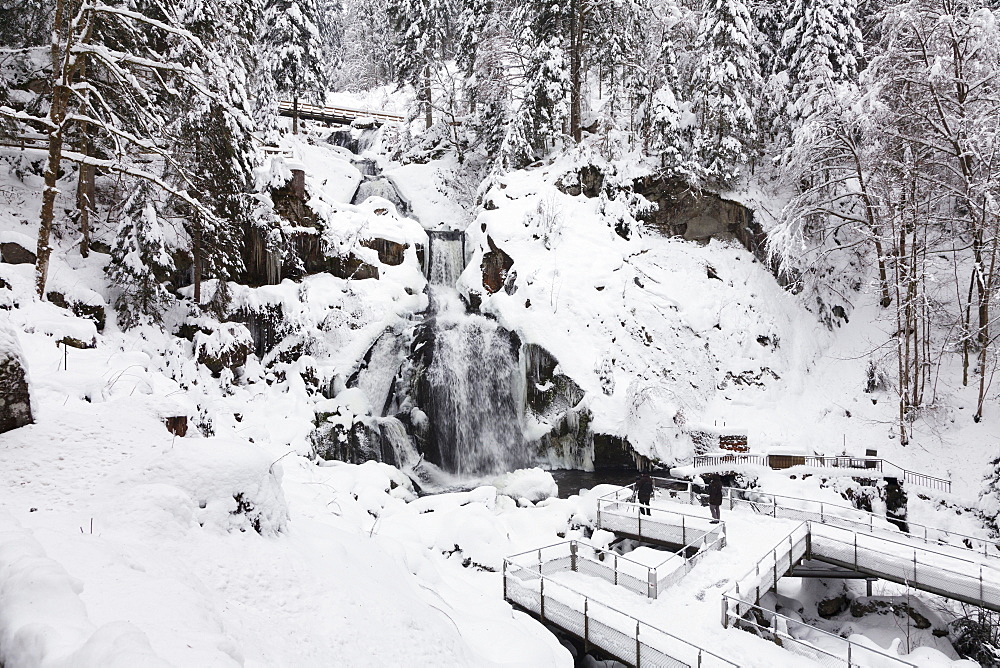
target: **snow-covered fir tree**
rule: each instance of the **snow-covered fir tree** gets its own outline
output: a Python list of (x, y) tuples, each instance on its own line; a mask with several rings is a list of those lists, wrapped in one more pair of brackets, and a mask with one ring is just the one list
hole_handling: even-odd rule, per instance
[(707, 180), (724, 188), (733, 186), (741, 175), (743, 167), (752, 160), (758, 149), (758, 134), (755, 121), (754, 104), (761, 89), (759, 45), (747, 6), (742, 0), (707, 0), (695, 45), (696, 52), (700, 55), (692, 83), (694, 109), (700, 127), (695, 141), (698, 158)]
[(149, 184), (141, 181), (134, 184), (134, 190), (124, 207), (123, 216), (118, 228), (107, 271), (108, 276), (117, 288), (118, 294), (115, 304), (119, 325), (126, 330), (147, 320), (158, 322), (172, 299), (165, 286), (165, 282), (174, 270), (173, 261), (167, 249), (156, 189)]
[[(322, 102), (323, 86), (326, 80), (324, 73), (325, 60), (324, 43), (319, 26), (322, 14), (319, 0), (268, 0), (264, 12), (263, 34), (261, 40), (267, 52), (270, 75), (273, 79), (277, 93), (292, 102), (296, 109), (299, 100)], [(293, 132), (299, 131), (297, 110), (293, 120)]]

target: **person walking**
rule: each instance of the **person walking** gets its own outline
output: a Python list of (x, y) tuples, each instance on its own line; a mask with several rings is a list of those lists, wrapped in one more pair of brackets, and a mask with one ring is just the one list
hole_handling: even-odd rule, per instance
[(708, 488), (708, 497), (710, 509), (712, 517), (712, 523), (719, 523), (720, 519), (720, 508), (722, 503), (723, 493), (723, 488), (721, 476), (715, 475), (710, 482)]
[(652, 479), (648, 473), (642, 473), (638, 479), (635, 486), (637, 496), (640, 503), (640, 514), (651, 515), (650, 502), (654, 489), (654, 484)]

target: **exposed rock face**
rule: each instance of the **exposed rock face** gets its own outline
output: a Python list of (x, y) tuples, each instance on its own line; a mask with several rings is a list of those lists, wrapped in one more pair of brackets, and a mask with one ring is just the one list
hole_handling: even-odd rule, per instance
[(367, 177), (360, 183), (351, 203), (356, 205), (361, 204), (371, 197), (379, 197), (392, 203), (401, 215), (406, 215), (409, 211), (409, 204), (404, 201), (395, 187), (387, 177), (378, 176), (374, 177)]
[(695, 191), (682, 181), (661, 179), (649, 176), (635, 180), (634, 191), (657, 205), (657, 209), (648, 214), (645, 221), (648, 226), (667, 236), (681, 236), (688, 240), (706, 241), (711, 238), (740, 238), (743, 229), (752, 221), (752, 212), (737, 202), (726, 200), (713, 193)]
[(381, 263), (390, 266), (397, 266), (403, 263), (406, 249), (409, 248), (409, 244), (395, 242), (380, 238), (362, 240), (361, 245), (376, 250)]
[(573, 196), (582, 194), (589, 198), (598, 197), (603, 189), (604, 183), (604, 175), (599, 168), (593, 165), (588, 165), (583, 167), (577, 172), (564, 175), (556, 185), (563, 193)]
[(851, 602), (850, 607), (852, 616), (858, 618), (873, 614), (887, 615), (891, 614), (905, 619), (908, 616), (916, 629), (927, 629), (932, 626), (931, 621), (913, 606), (908, 605), (903, 597), (888, 597), (884, 598), (870, 597), (858, 597)]
[(214, 376), (218, 377), (224, 369), (234, 370), (245, 365), (249, 355), (253, 350), (253, 339), (248, 329), (240, 323), (224, 323), (209, 335), (199, 331), (194, 337), (196, 354), (199, 363), (203, 364), (211, 370)]
[(274, 349), (288, 332), (289, 326), (285, 320), (283, 310), (280, 304), (261, 306), (257, 309), (241, 309), (232, 315), (232, 321), (244, 324), (250, 333), (254, 351), (258, 357), (262, 358)]
[(18, 340), (12, 327), (6, 323), (0, 323), (0, 434), (33, 423), (30, 401), (30, 396), (26, 373), (26, 366)]
[(483, 277), (483, 285), (489, 294), (495, 293), (504, 287), (508, 274), (514, 263), (513, 259), (493, 242), (492, 237), (486, 236), (490, 251), (484, 254), (481, 266)]
[(187, 416), (174, 416), (165, 418), (164, 422), (167, 429), (170, 433), (183, 438), (186, 434), (188, 429), (188, 420)]
[(594, 469), (627, 469), (646, 468), (649, 460), (635, 452), (628, 439), (606, 434), (594, 434)]

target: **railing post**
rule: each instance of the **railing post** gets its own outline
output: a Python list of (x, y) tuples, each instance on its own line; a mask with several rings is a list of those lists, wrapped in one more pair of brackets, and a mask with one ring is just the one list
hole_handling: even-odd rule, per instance
[(775, 589), (777, 586), (778, 579), (777, 568), (777, 564), (778, 566), (776, 547), (773, 551), (773, 576)]
[(824, 503), (820, 502), (820, 512), (821, 520), (820, 518), (821, 523), (825, 523), (824, 514), (824, 509), (823, 504)]
[(917, 580), (917, 555), (914, 549), (913, 556), (913, 581), (916, 582)]
[(614, 560), (614, 583), (617, 587), (618, 583), (618, 578), (617, 557), (617, 553), (615, 553)]
[(726, 595), (723, 595), (721, 600), (722, 602), (722, 624), (724, 629), (728, 628), (728, 604)]
[(503, 595), (505, 602), (507, 599), (507, 569), (508, 563), (506, 558), (503, 563)]
[(597, 510), (597, 528), (600, 529), (602, 528), (601, 521), (601, 499), (598, 499)]
[(727, 492), (729, 500), (729, 508), (730, 512), (733, 508), (733, 505), (732, 488), (727, 488)]
[(689, 501), (689, 505), (695, 505), (694, 499), (693, 482), (689, 481), (688, 483)]
[(638, 507), (638, 534), (641, 539), (642, 537), (642, 517), (643, 515), (641, 503)]
[(857, 534), (855, 531), (854, 536), (854, 564), (856, 570), (858, 566), (858, 557), (857, 538)]
[(544, 604), (544, 577), (540, 577), (540, 615), (543, 621), (545, 617)]
[(639, 637), (639, 627), (640, 623), (637, 620), (636, 627), (636, 668), (639, 668), (640, 664), (640, 659), (641, 647)]
[(648, 597), (652, 599), (656, 599), (658, 595), (657, 586), (657, 581), (655, 572), (652, 568), (648, 568)]
[(585, 598), (584, 601), (584, 631), (585, 651), (589, 649), (589, 622), (588, 607), (589, 599)]
[(687, 545), (686, 534), (686, 525), (685, 516), (682, 515), (682, 543), (683, 545)]
[(577, 570), (577, 552), (578, 546), (576, 541), (572, 541), (570, 545), (571, 557), (571, 570), (576, 573)]
[(980, 565), (979, 570), (979, 577), (980, 595), (979, 600), (980, 598), (980, 603), (984, 603), (984, 591), (983, 584), (982, 565)]
[(808, 559), (812, 559), (811, 538), (811, 522), (806, 522), (806, 529), (807, 530), (806, 537), (806, 554)]
[(848, 668), (851, 668), (852, 664), (852, 644), (848, 639), (848, 643), (847, 660)]

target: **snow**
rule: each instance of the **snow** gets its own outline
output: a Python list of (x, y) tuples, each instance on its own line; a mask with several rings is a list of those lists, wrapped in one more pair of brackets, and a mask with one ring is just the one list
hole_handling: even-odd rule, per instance
[(533, 503), (558, 495), (558, 487), (551, 473), (538, 468), (517, 470), (503, 475), (493, 480), (493, 485), (499, 492), (516, 500), (525, 499)]

